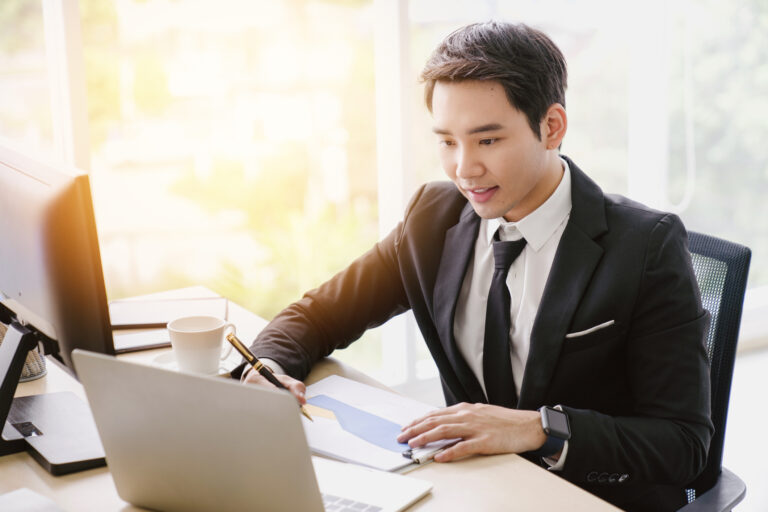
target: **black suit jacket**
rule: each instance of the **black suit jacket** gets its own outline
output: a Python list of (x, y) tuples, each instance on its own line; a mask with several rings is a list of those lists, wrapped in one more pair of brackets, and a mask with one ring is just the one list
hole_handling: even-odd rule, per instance
[[(675, 215), (658, 212), (619, 196), (608, 196), (569, 159), (572, 178), (572, 210), (554, 259), (531, 336), (531, 344), (518, 404), (521, 410), (561, 404), (569, 416), (572, 435), (562, 477), (624, 508), (660, 510), (682, 505), (682, 487), (703, 469), (713, 428), (710, 421), (708, 368), (703, 339), (708, 318), (702, 307), (690, 261), (685, 228)], [(447, 403), (486, 402), (482, 389), (457, 348), (452, 329), (456, 305), (481, 220), (451, 182), (426, 184), (414, 195), (400, 224), (383, 240), (337, 275), (278, 314), (252, 345), (257, 356), (276, 359), (292, 376), (303, 379), (317, 360), (351, 343), (365, 331), (410, 308), (440, 372)], [(581, 337), (565, 337), (612, 320), (614, 324)]]

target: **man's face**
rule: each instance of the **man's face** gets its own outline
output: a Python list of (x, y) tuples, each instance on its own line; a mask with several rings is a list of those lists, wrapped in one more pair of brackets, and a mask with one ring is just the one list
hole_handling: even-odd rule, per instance
[(438, 81), (435, 85), (432, 98), (434, 129), (439, 141), (439, 154), (443, 170), (469, 201), (478, 215), (483, 218), (503, 217), (511, 221), (517, 221), (535, 209), (547, 199), (559, 182), (562, 170), (556, 151), (547, 150), (547, 122), (541, 123), (542, 141), (534, 134), (525, 115), (510, 104), (500, 83), (493, 81), (472, 81), (450, 82)]

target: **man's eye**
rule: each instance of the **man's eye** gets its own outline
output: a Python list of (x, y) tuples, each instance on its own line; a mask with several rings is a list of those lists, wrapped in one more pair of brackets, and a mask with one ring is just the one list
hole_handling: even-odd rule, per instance
[(449, 140), (440, 140), (439, 143), (442, 146), (453, 146), (455, 143), (453, 141)]
[(496, 138), (486, 138), (488, 139), (484, 139), (480, 140), (480, 144), (483, 145), (490, 145), (495, 143), (498, 139)]

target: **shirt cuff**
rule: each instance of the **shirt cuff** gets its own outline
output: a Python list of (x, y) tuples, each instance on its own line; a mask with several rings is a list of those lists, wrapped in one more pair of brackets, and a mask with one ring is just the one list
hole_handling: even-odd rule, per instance
[[(281, 365), (275, 361), (268, 358), (259, 359), (264, 365), (271, 369), (273, 373), (278, 374), (285, 374), (285, 372)], [(247, 377), (253, 369), (253, 367), (249, 367), (242, 373), (240, 381), (244, 382)]]
[[(563, 448), (561, 454), (558, 460), (556, 460), (550, 457), (543, 457), (542, 460), (550, 467), (546, 468), (551, 471), (560, 471), (563, 469), (565, 462), (569, 446), (569, 441), (565, 440)], [(562, 411), (562, 405), (558, 405), (553, 408)]]
[(569, 445), (569, 441), (565, 441), (560, 457), (557, 461), (552, 458), (548, 457), (543, 457), (542, 460), (550, 467), (546, 468), (551, 471), (561, 471), (564, 466), (568, 450)]

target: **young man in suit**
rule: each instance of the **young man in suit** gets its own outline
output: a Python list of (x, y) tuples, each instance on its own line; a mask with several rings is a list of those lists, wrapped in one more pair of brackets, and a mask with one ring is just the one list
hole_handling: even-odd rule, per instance
[[(713, 428), (709, 418), (709, 377), (703, 338), (707, 322), (690, 262), (685, 228), (675, 215), (655, 211), (620, 196), (607, 195), (559, 149), (568, 127), (565, 107), (566, 65), (562, 54), (546, 35), (527, 26), (492, 22), (467, 26), (448, 36), (433, 53), (423, 70), (427, 107), (432, 111), (442, 167), (452, 182), (426, 184), (416, 191), (398, 227), (350, 266), (276, 316), (253, 343), (253, 352), (281, 373), (280, 380), (304, 403), (302, 380), (317, 360), (354, 341), (365, 331), (410, 308), (439, 369), (448, 407), (408, 424), (399, 439), (415, 446), (443, 438), (463, 439), (434, 458), (440, 463), (475, 454), (520, 453), (593, 493), (626, 509), (671, 510), (684, 504), (683, 487), (703, 469)], [(251, 371), (242, 380), (264, 384), (263, 377)], [(502, 253), (515, 246), (512, 256)]]

